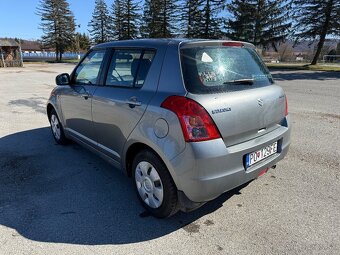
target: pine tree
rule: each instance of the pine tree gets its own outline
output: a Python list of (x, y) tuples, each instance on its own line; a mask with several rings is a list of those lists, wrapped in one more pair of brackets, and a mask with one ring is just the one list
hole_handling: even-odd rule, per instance
[(75, 31), (75, 22), (73, 13), (70, 10), (68, 2), (65, 0), (40, 0), (39, 5), (37, 8), (37, 13), (41, 18), (40, 28), (43, 30), (42, 42), (45, 47), (55, 48), (56, 52), (56, 61), (60, 61), (62, 59), (62, 55), (68, 48), (72, 47), (74, 41)]
[(268, 46), (272, 46), (277, 53), (277, 44), (285, 41), (289, 34), (291, 26), (290, 16), (291, 6), (291, 1), (283, 0), (262, 0), (258, 1), (257, 18), (255, 29), (256, 33), (254, 43), (268, 49)]
[(178, 6), (178, 0), (144, 0), (144, 7), (143, 20), (144, 22), (141, 28), (142, 35), (143, 37), (158, 38), (164, 38), (173, 37), (177, 31), (176, 24), (178, 20), (177, 18)]
[(179, 20), (178, 17), (179, 7), (178, 0), (164, 0), (162, 1), (161, 10), (161, 27), (162, 37), (165, 38), (172, 37), (176, 35), (179, 31), (178, 27), (177, 29), (177, 24)]
[(300, 1), (294, 0), (294, 9), (296, 10), (294, 16), (296, 24), (294, 27), (295, 33), (296, 41), (303, 39), (318, 40), (318, 43), (316, 52), (310, 65), (315, 65), (319, 57), (325, 41), (327, 35), (340, 36), (340, 0), (326, 0), (322, 1), (318, 0), (310, 0)]
[(144, 0), (143, 11), (142, 18), (142, 22), (140, 28), (141, 37), (146, 38), (148, 38), (149, 37), (151, 24), (150, 24), (152, 20), (152, 15), (151, 11), (150, 0)]
[(182, 18), (181, 25), (181, 32), (188, 38), (200, 38), (201, 36), (202, 23), (203, 17), (200, 7), (200, 1), (202, 0), (185, 0), (181, 7), (182, 11), (181, 18)]
[(233, 18), (227, 22), (228, 32), (228, 36), (235, 40), (239, 40), (243, 41), (252, 42), (254, 41), (254, 34), (255, 20), (254, 16), (255, 12), (255, 5), (247, 0), (235, 0), (227, 6), (228, 11), (232, 14)]
[(112, 39), (112, 19), (109, 13), (105, 0), (96, 0), (95, 3), (95, 7), (92, 16), (92, 18), (88, 25), (90, 27), (89, 31), (91, 38), (92, 42), (95, 44), (106, 42)]
[[(127, 39), (133, 39), (137, 37), (138, 35), (138, 18), (139, 14), (138, 13), (140, 10), (140, 1), (126, 0), (125, 1), (121, 1), (121, 6), (120, 17), (118, 21), (120, 23), (121, 27), (121, 32), (119, 38), (124, 40)], [(120, 0), (116, 0), (117, 3)]]
[(247, 41), (264, 48), (271, 46), (277, 51), (277, 43), (284, 42), (289, 33), (289, 30), (291, 26), (291, 22), (289, 20), (289, 14), (291, 2), (286, 0), (234, 0), (226, 7), (234, 17), (228, 21), (228, 30), (229, 28), (228, 36), (235, 40), (242, 40)]
[(91, 45), (91, 44), (89, 36), (84, 33), (83, 34), (79, 33), (77, 33), (77, 45), (78, 43), (77, 47), (79, 50), (77, 51), (81, 51), (84, 52), (88, 51)]
[(220, 38), (222, 34), (221, 29), (223, 21), (218, 15), (223, 9), (226, 1), (224, 0), (185, 0), (182, 9), (182, 16), (181, 29), (183, 34), (190, 38), (216, 38)]
[(74, 52), (87, 52), (89, 49), (91, 45), (91, 42), (89, 36), (84, 33), (79, 33), (78, 31), (75, 35), (75, 38), (71, 48), (69, 49), (72, 50)]
[(112, 5), (111, 11), (112, 21), (112, 30), (113, 38), (117, 40), (122, 40), (124, 31), (123, 30), (123, 23), (122, 21), (124, 17), (123, 16), (124, 10), (123, 12), (123, 7), (122, 0), (115, 0)]
[(221, 35), (221, 30), (220, 25), (222, 22), (221, 23), (221, 19), (217, 18), (217, 14), (222, 10), (225, 4), (225, 0), (202, 0), (198, 3), (203, 6), (202, 12), (203, 10), (203, 24), (201, 36), (203, 38), (219, 38)]

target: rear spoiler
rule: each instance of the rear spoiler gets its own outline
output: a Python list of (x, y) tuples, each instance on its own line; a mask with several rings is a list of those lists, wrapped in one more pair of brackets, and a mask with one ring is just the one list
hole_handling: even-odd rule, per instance
[(248, 48), (255, 49), (255, 46), (253, 44), (246, 42), (239, 41), (221, 40), (199, 40), (195, 41), (189, 41), (187, 42), (185, 41), (180, 44), (180, 48), (182, 49), (194, 47), (214, 46), (229, 47), (243, 47)]

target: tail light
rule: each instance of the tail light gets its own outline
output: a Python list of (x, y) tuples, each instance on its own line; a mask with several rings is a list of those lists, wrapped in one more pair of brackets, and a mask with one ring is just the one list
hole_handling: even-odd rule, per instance
[(176, 114), (180, 122), (184, 137), (186, 142), (193, 142), (210, 140), (220, 138), (221, 136), (215, 124), (205, 109), (199, 104), (193, 100), (185, 97), (179, 96), (170, 96), (160, 106), (171, 111)]
[(285, 96), (285, 116), (289, 115), (288, 114), (288, 105), (287, 96)]

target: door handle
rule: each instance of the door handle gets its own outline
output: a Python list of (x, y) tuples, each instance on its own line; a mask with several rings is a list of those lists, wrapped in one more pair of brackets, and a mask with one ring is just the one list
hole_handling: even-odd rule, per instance
[(141, 102), (137, 100), (137, 97), (131, 97), (130, 99), (126, 100), (126, 104), (128, 104), (130, 108), (134, 108), (136, 106), (141, 106), (142, 104)]
[(80, 97), (84, 98), (86, 100), (89, 98), (91, 98), (91, 94), (87, 92), (86, 93), (80, 94)]

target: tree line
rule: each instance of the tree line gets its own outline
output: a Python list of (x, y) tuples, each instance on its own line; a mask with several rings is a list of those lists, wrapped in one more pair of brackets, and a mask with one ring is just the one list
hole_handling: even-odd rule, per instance
[[(229, 38), (233, 40), (240, 40), (253, 43), (257, 47), (265, 49), (271, 47), (277, 50), (278, 45), (289, 38), (293, 38), (296, 42), (303, 40), (318, 41), (318, 46), (311, 64), (316, 64), (327, 36), (340, 36), (340, 0), (203, 0), (143, 0), (111, 0), (111, 4), (107, 5), (107, 0), (96, 0), (91, 20), (88, 24), (88, 29), (90, 36), (91, 44), (96, 44), (116, 40), (143, 38), (166, 38), (179, 37), (208, 39)], [(41, 27), (44, 34), (41, 41), (46, 45), (55, 48), (60, 59), (63, 52), (76, 42), (79, 50), (79, 38), (82, 38), (82, 47), (88, 47), (90, 43), (85, 35), (75, 35), (76, 25), (74, 16), (69, 7), (67, 0), (39, 0), (38, 13), (41, 17)]]

